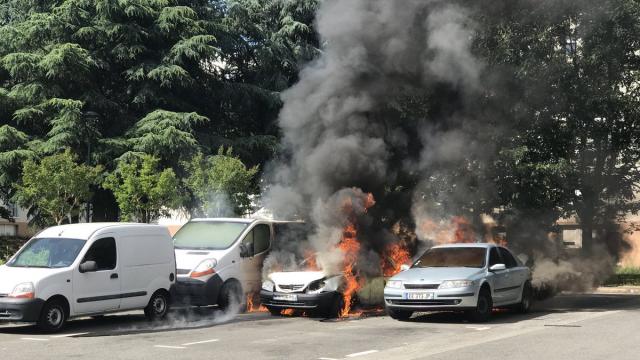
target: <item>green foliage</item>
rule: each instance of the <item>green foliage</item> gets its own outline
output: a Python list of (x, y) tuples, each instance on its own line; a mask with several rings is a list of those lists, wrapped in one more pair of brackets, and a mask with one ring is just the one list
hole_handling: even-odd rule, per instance
[(253, 180), (258, 171), (258, 167), (247, 168), (240, 159), (234, 156), (231, 147), (226, 150), (220, 146), (217, 155), (206, 157), (199, 153), (189, 162), (184, 164), (189, 175), (185, 180), (187, 187), (197, 201), (197, 207), (194, 212), (198, 215), (213, 216), (244, 215), (250, 210)]
[(119, 207), (121, 220), (148, 222), (155, 220), (160, 216), (168, 214), (168, 210), (180, 207), (184, 198), (178, 193), (179, 181), (171, 168), (159, 169), (159, 159), (150, 155), (143, 155), (139, 156), (131, 155), (119, 162), (115, 171), (106, 178), (103, 186), (113, 192)]
[(31, 160), (24, 161), (22, 181), (18, 187), (16, 197), (19, 205), (29, 208), (35, 208), (43, 215), (52, 220), (55, 224), (61, 224), (66, 218), (71, 222), (73, 217), (79, 215), (80, 207), (90, 199), (92, 192), (90, 187), (96, 183), (98, 177), (102, 170), (101, 166), (93, 167), (77, 164), (75, 156), (69, 150), (65, 152), (45, 157), (38, 162)]

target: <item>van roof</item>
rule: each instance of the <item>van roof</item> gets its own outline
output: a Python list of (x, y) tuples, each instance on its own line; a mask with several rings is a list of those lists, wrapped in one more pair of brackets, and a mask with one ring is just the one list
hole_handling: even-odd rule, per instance
[(189, 221), (194, 222), (233, 222), (249, 224), (255, 221), (265, 221), (271, 223), (305, 223), (302, 221), (298, 221), (276, 220), (269, 219), (251, 218), (225, 218), (222, 217), (218, 218), (194, 218)]
[(82, 223), (61, 225), (48, 228), (42, 231), (35, 236), (40, 237), (60, 237), (82, 239), (88, 239), (97, 231), (103, 229), (113, 227), (134, 226), (155, 227), (159, 227), (158, 225), (154, 225), (138, 223), (107, 222), (106, 222), (97, 222), (93, 223)]

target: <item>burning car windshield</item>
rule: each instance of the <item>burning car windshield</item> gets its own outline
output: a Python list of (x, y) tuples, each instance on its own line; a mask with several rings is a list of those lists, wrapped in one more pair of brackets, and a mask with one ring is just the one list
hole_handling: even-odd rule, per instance
[(72, 265), (86, 241), (81, 239), (53, 238), (37, 238), (32, 240), (6, 265), (12, 267), (56, 268), (68, 267)]
[(227, 248), (233, 244), (247, 226), (247, 223), (231, 222), (212, 222), (191, 222), (184, 225), (174, 236), (174, 245), (176, 249), (222, 250)]
[(413, 267), (421, 268), (434, 267), (465, 267), (482, 268), (485, 266), (486, 252), (486, 248), (466, 247), (458, 247), (456, 248), (433, 248), (427, 251), (414, 263)]

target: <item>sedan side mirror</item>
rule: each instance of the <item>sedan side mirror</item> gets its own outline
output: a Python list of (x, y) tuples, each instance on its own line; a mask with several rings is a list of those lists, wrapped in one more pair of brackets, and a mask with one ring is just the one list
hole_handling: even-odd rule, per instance
[(405, 271), (410, 269), (410, 266), (405, 264), (404, 264), (400, 266), (400, 271)]
[(97, 263), (94, 261), (86, 261), (79, 265), (79, 271), (82, 273), (90, 272), (94, 272), (97, 271)]
[(506, 270), (506, 265), (504, 264), (493, 264), (489, 269), (489, 271), (493, 272), (497, 271)]

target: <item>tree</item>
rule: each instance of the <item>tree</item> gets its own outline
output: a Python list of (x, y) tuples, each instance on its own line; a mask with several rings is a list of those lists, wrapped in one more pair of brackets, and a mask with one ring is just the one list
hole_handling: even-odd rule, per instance
[(171, 168), (159, 169), (159, 159), (150, 155), (143, 155), (137, 156), (132, 154), (119, 162), (116, 170), (107, 177), (102, 186), (112, 191), (120, 209), (120, 218), (125, 221), (139, 221), (148, 223), (156, 219), (160, 216), (167, 215), (171, 209), (176, 209), (182, 205), (183, 198), (177, 190), (179, 186), (179, 181)]
[(36, 208), (40, 214), (45, 216), (57, 224), (62, 224), (66, 218), (69, 223), (79, 214), (81, 206), (91, 198), (91, 186), (95, 184), (102, 169), (101, 167), (93, 167), (76, 164), (76, 158), (68, 149), (65, 152), (45, 157), (38, 162), (31, 159), (24, 161), (22, 181), (17, 187), (16, 197), (20, 205), (29, 208)]
[(185, 167), (190, 175), (185, 180), (186, 185), (197, 202), (195, 213), (199, 215), (212, 216), (242, 215), (247, 213), (250, 208), (251, 202), (250, 196), (255, 192), (254, 178), (258, 171), (258, 167), (247, 168), (240, 159), (234, 156), (231, 147), (226, 150), (221, 146), (216, 156), (205, 157), (201, 154), (196, 155), (189, 163), (185, 163)]

